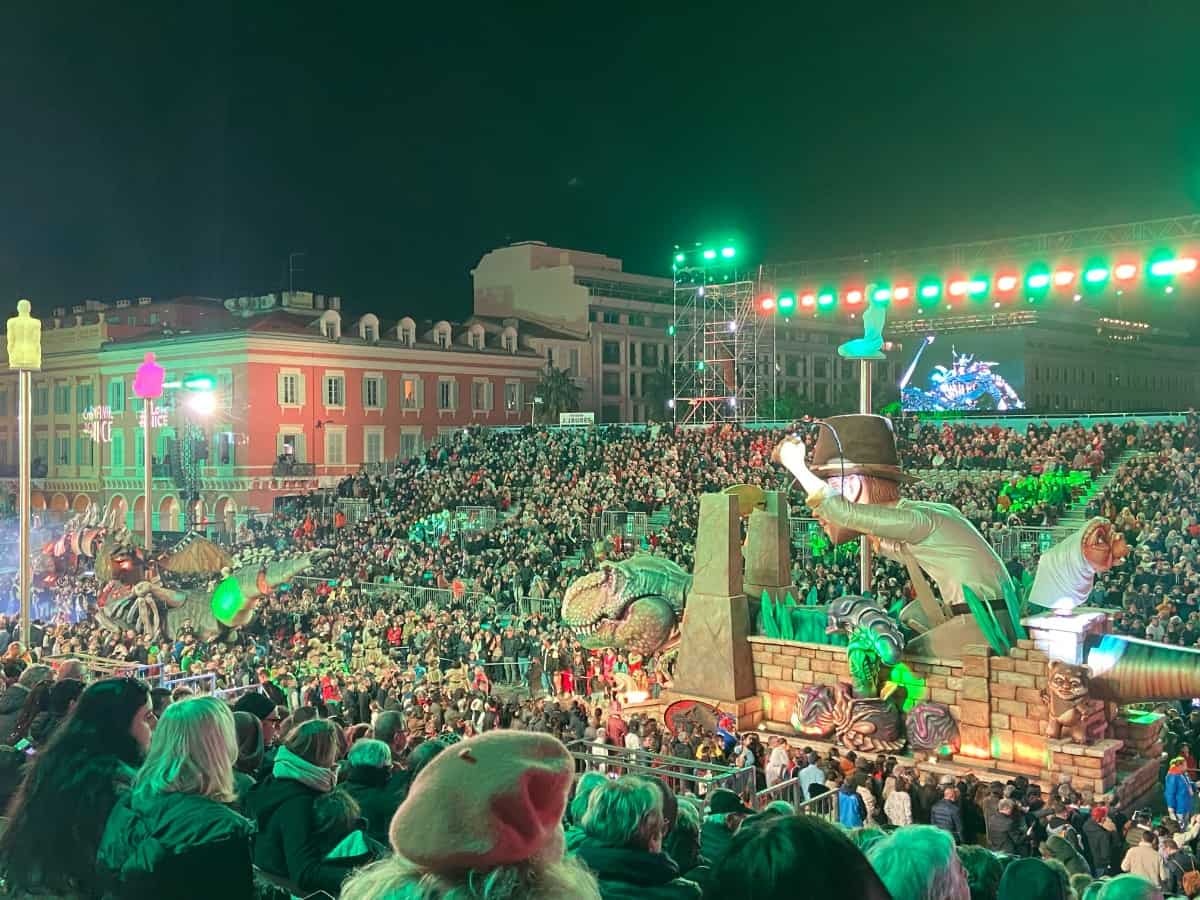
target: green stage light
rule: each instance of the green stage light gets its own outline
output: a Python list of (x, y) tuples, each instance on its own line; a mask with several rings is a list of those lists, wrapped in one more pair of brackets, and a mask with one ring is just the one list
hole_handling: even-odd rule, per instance
[(876, 289), (873, 293), (872, 298), (876, 303), (886, 303), (890, 301), (892, 296), (892, 293), (890, 289), (881, 287)]
[(702, 254), (703, 258), (706, 260), (714, 260), (717, 255), (716, 251), (712, 249), (705, 249)]
[(835, 301), (835, 295), (831, 292), (826, 291), (819, 294), (817, 298), (818, 307), (826, 308), (833, 305)]
[(696, 367), (696, 371), (703, 371), (705, 368), (705, 362), (702, 360), (697, 362)]
[(675, 256), (675, 263), (682, 263), (686, 260), (685, 254), (681, 253), (677, 253)]
[(777, 307), (781, 315), (785, 316), (790, 316), (794, 312), (796, 304), (796, 299), (794, 293), (786, 292), (778, 296)]
[(934, 299), (938, 297), (941, 289), (938, 283), (932, 281), (923, 283), (919, 290), (919, 294), (922, 299)]
[(721, 254), (722, 258), (730, 259), (734, 258), (736, 254), (736, 249), (731, 246), (722, 247)]
[(1190, 257), (1181, 257), (1183, 258), (1160, 260), (1152, 263), (1150, 267), (1150, 274), (1155, 277), (1169, 277), (1182, 274), (1189, 274), (1197, 270), (1197, 259)]
[(217, 383), (215, 376), (205, 374), (197, 373), (186, 376), (182, 381), (181, 385), (184, 390), (196, 392), (210, 392), (216, 389)]
[(1033, 289), (1043, 289), (1049, 286), (1051, 278), (1049, 272), (1039, 272), (1029, 276), (1027, 280), (1027, 285)]
[(979, 297), (985, 295), (988, 289), (988, 280), (980, 278), (974, 278), (967, 282), (967, 293), (973, 297)]
[(1109, 276), (1109, 271), (1107, 267), (1097, 266), (1086, 269), (1084, 277), (1088, 284), (1096, 285), (1105, 282)]
[(667, 329), (668, 336), (674, 336), (676, 332), (676, 329), (674, 325), (670, 325)]

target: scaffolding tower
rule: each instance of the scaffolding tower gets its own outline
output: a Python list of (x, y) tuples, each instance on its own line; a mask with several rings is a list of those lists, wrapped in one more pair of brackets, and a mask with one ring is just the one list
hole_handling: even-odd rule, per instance
[(770, 385), (769, 368), (774, 364), (772, 317), (759, 316), (756, 311), (757, 280), (747, 273), (739, 272), (732, 266), (700, 266), (677, 267), (674, 274), (672, 341), (672, 407), (676, 424), (709, 424), (719, 422), (749, 422), (759, 419), (759, 402), (766, 404)]

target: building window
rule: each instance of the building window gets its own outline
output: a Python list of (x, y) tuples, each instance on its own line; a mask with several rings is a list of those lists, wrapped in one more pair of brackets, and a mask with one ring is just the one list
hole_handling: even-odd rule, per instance
[(55, 461), (56, 465), (63, 466), (69, 465), (70, 459), (70, 441), (69, 437), (62, 435), (56, 435), (55, 442)]
[(289, 406), (297, 406), (302, 404), (301, 377), (298, 373), (280, 373), (278, 380), (278, 397), (280, 405)]
[(39, 462), (44, 466), (48, 464), (49, 460), (49, 438), (39, 437), (33, 439), (33, 455), (35, 464)]
[(569, 369), (568, 374), (573, 377), (578, 377), (581, 375), (580, 366), (580, 350), (577, 348), (571, 348), (569, 351)]
[(277, 441), (278, 455), (282, 461), (295, 462), (306, 462), (304, 434), (300, 433), (290, 432), (278, 434)]
[(345, 380), (343, 375), (326, 375), (324, 381), (324, 385), (325, 407), (344, 407), (345, 403)]
[(442, 349), (449, 349), (451, 342), (451, 332), (449, 326), (442, 325), (436, 328), (434, 336), (435, 345)]
[(504, 399), (506, 411), (519, 411), (521, 407), (521, 386), (520, 382), (510, 381), (505, 383), (504, 390)]
[(382, 430), (374, 429), (365, 432), (364, 449), (364, 462), (371, 464), (381, 463), (384, 459), (384, 434)]
[(216, 446), (217, 465), (224, 467), (232, 467), (235, 463), (235, 444), (233, 432), (219, 432), (216, 436)]
[(410, 459), (418, 454), (421, 448), (421, 435), (419, 430), (405, 430), (401, 432), (400, 441), (400, 457), (405, 460)]
[(601, 408), (601, 418), (606, 423), (620, 422), (622, 417), (620, 405), (612, 404), (603, 404)]
[(493, 383), (489, 380), (476, 380), (472, 382), (472, 407), (474, 411), (491, 411), (494, 405), (493, 400)]
[(383, 380), (381, 376), (365, 376), (363, 380), (363, 405), (365, 409), (383, 409)]
[(422, 380), (419, 376), (411, 375), (404, 375), (401, 379), (401, 409), (406, 410), (417, 410), (421, 409)]
[(468, 338), (470, 347), (476, 350), (484, 350), (484, 331), (480, 328), (473, 328), (469, 334)]
[(327, 427), (325, 433), (325, 465), (345, 465), (345, 435), (344, 431)]
[(607, 396), (618, 396), (621, 392), (621, 376), (619, 372), (613, 371), (604, 371), (602, 374), (602, 393)]
[(621, 362), (621, 346), (620, 342), (606, 340), (602, 342), (602, 363), (608, 365), (619, 365)]
[(455, 380), (443, 377), (439, 379), (438, 388), (438, 409), (442, 411), (451, 411), (456, 409), (457, 391), (457, 384)]
[(373, 343), (377, 342), (377, 331), (374, 325), (364, 325), (363, 332), (363, 337), (365, 341)]
[(7, 435), (0, 437), (0, 465), (7, 465), (9, 462), (9, 441)]
[(90, 381), (83, 383), (79, 383), (76, 387), (76, 413), (82, 413), (93, 407), (94, 401), (93, 385)]
[(4, 417), (8, 416), (8, 391), (0, 391), (0, 417)]
[(659, 364), (658, 357), (658, 345), (654, 344), (643, 343), (641, 346), (641, 363), (643, 367), (650, 368), (657, 368)]
[(110, 380), (108, 387), (108, 404), (113, 414), (124, 412), (125, 408), (125, 384), (123, 379), (118, 378)]
[(120, 429), (114, 429), (112, 433), (112, 441), (110, 447), (110, 467), (118, 471), (124, 468), (125, 463), (124, 440), (124, 432)]
[(31, 394), (32, 394), (33, 416), (45, 416), (49, 414), (49, 389), (45, 384), (34, 385)]
[[(829, 360), (823, 357), (813, 358), (813, 366), (814, 376), (818, 378), (827, 378), (829, 371)], [(825, 402), (823, 399), (817, 402)]]
[(322, 327), (324, 336), (330, 340), (337, 340), (340, 336), (339, 331), (340, 331), (338, 323), (331, 319), (324, 321)]
[(77, 464), (81, 466), (93, 466), (95, 445), (90, 437), (81, 435), (77, 438), (76, 445), (76, 454)]
[(620, 318), (619, 313), (611, 311), (604, 311), (602, 317), (603, 323), (607, 324), (616, 325), (620, 324)]
[(631, 327), (644, 327), (645, 323), (645, 318), (643, 314), (630, 313), (628, 316), (628, 325)]

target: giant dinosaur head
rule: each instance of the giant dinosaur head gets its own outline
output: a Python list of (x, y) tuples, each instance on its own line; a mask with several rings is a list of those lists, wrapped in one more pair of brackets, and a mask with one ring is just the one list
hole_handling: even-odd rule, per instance
[(581, 577), (571, 584), (563, 599), (562, 620), (575, 631), (582, 646), (591, 649), (612, 647), (648, 656), (659, 651), (673, 635), (681, 619), (691, 577), (676, 564), (656, 557), (638, 556), (627, 561), (603, 565), (599, 571)]

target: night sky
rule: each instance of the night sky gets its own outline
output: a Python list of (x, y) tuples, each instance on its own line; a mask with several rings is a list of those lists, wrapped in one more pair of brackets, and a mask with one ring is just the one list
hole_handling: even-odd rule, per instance
[(770, 4), (287, 3), (207, 0), (187, 3), (9, 3), (0, 18), (0, 299), (30, 296), (38, 310), (91, 297), (244, 294), (286, 288), (289, 251), (305, 252), (295, 286), (341, 294), (350, 310), (464, 316), (470, 307), (469, 270), (484, 251), (512, 240), (537, 239), (621, 256), (630, 270), (666, 273), (672, 243), (737, 232), (753, 257), (775, 260), (975, 239), (1193, 213), (1200, 204), (1200, 2), (1130, 2)]

